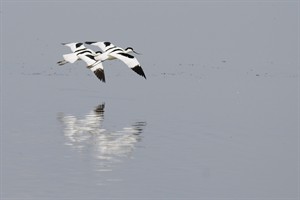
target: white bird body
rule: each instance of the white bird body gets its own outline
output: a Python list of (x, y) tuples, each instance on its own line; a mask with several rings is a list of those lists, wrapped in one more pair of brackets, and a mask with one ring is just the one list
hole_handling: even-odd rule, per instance
[(66, 61), (68, 63), (72, 63), (76, 62), (79, 58), (76, 54), (77, 53), (68, 53), (70, 54), (65, 54), (63, 55), (64, 61)]
[(87, 64), (87, 68), (88, 68), (95, 73), (94, 74), (102, 81), (105, 82), (105, 78), (104, 74), (103, 67), (101, 60), (97, 60), (96, 61), (95, 56), (99, 55), (98, 51), (96, 54), (93, 50), (89, 49), (88, 49), (82, 44), (84, 43), (70, 43), (64, 44), (63, 42), (63, 45), (70, 47), (73, 53), (65, 54), (63, 56), (64, 60), (58, 62), (59, 65), (63, 65), (67, 63), (73, 63), (77, 61), (77, 60), (81, 60), (85, 62)]
[(63, 56), (64, 60), (58, 62), (59, 65), (63, 65), (67, 63), (73, 63), (80, 59), (78, 55), (85, 51), (90, 52), (90, 54), (94, 55), (98, 55), (93, 50), (89, 49), (86, 48), (83, 44), (84, 43), (61, 43), (65, 46), (69, 46), (72, 52), (73, 53), (65, 54)]
[(146, 79), (146, 77), (143, 70), (140, 65), (137, 59), (129, 53), (132, 52), (137, 53), (131, 47), (127, 47), (125, 50), (122, 48), (116, 46), (109, 42), (86, 42), (86, 44), (97, 46), (102, 50), (104, 51), (104, 52), (95, 56), (95, 59), (100, 61), (102, 62), (106, 60), (111, 60), (118, 59), (125, 63), (126, 65), (138, 74), (142, 76)]

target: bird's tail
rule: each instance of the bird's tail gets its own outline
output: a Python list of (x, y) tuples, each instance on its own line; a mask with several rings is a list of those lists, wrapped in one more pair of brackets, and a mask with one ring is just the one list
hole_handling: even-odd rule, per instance
[(63, 56), (64, 60), (70, 63), (73, 63), (78, 60), (78, 56), (74, 53), (69, 53), (71, 54), (64, 54)]

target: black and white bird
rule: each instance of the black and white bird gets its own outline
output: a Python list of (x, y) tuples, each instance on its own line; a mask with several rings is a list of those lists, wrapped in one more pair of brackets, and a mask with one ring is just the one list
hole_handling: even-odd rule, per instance
[(67, 63), (73, 63), (78, 60), (82, 60), (87, 64), (87, 68), (94, 72), (94, 73), (101, 81), (105, 82), (105, 77), (101, 60), (96, 60), (95, 57), (101, 54), (101, 51), (94, 52), (93, 50), (89, 49), (86, 48), (83, 44), (84, 43), (61, 43), (65, 46), (67, 46), (71, 48), (72, 53), (66, 54), (63, 55), (64, 60), (57, 62), (59, 65), (63, 65)]
[(102, 62), (106, 60), (109, 60), (118, 59), (125, 63), (126, 65), (138, 74), (146, 79), (146, 78), (145, 74), (138, 61), (135, 57), (128, 53), (132, 52), (138, 54), (140, 53), (135, 52), (132, 47), (128, 47), (125, 49), (118, 47), (109, 42), (93, 42), (87, 41), (89, 42), (84, 42), (87, 44), (97, 46), (104, 52), (95, 56), (95, 59)]

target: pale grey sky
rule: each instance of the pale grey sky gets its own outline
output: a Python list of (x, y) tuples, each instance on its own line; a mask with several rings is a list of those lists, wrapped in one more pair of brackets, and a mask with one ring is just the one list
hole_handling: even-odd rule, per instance
[(297, 49), (297, 41), (299, 33), (298, 26), (298, 12), (297, 1), (264, 1), (260, 2), (238, 1), (157, 1), (153, 2), (125, 1), (25, 1), (1, 1), (1, 27), (2, 65), (12, 67), (23, 65), (33, 67), (49, 67), (55, 64), (57, 60), (61, 58), (61, 54), (69, 51), (60, 45), (61, 42), (67, 42), (93, 40), (110, 41), (121, 47), (131, 46), (144, 54), (141, 58), (145, 64), (170, 64), (189, 63), (204, 64), (225, 60), (240, 64), (255, 65), (270, 62), (280, 64), (288, 64), (295, 67), (298, 54)]

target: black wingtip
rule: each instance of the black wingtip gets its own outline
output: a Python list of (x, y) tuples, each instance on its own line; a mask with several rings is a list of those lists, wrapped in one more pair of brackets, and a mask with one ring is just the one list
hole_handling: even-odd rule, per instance
[(97, 42), (91, 41), (86, 41), (85, 44), (91, 45), (92, 44)]
[(131, 69), (134, 71), (141, 76), (142, 76), (146, 79), (145, 73), (144, 72), (140, 65), (137, 65)]
[(100, 69), (98, 69), (94, 71), (94, 73), (100, 81), (101, 81), (105, 83), (105, 77), (104, 70)]

